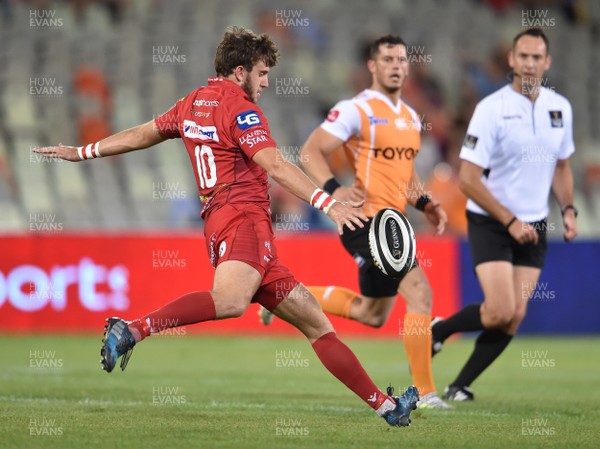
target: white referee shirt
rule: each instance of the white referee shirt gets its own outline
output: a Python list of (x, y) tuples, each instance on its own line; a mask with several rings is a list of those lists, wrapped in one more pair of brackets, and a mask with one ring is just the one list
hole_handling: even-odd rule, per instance
[[(509, 84), (480, 101), (473, 114), (459, 157), (485, 169), (481, 180), (497, 200), (514, 214), (520, 221), (531, 222), (543, 219), (549, 214), (548, 200), (553, 176), (557, 161), (566, 159), (575, 151), (572, 133), (572, 109), (568, 100), (550, 89), (541, 87), (535, 103), (513, 89)], [(469, 199), (467, 205), (467, 210), (481, 214), (488, 215), (479, 205)]]

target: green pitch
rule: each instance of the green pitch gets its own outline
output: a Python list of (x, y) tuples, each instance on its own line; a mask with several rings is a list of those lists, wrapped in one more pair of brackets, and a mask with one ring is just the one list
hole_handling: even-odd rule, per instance
[[(115, 448), (319, 448), (515, 448), (597, 448), (599, 443), (600, 399), (599, 393), (600, 363), (598, 347), (600, 339), (517, 338), (499, 360), (473, 387), (477, 400), (472, 403), (458, 403), (453, 411), (414, 411), (411, 428), (391, 428), (322, 367), (306, 341), (300, 338), (172, 336), (155, 336), (136, 347), (126, 372), (102, 373), (99, 361), (100, 337), (81, 336), (0, 336), (0, 415), (0, 448)], [(346, 340), (379, 386), (406, 387), (410, 382), (401, 341), (379, 340)], [(434, 371), (439, 390), (451, 381), (472, 347), (472, 339), (447, 344), (434, 361)]]

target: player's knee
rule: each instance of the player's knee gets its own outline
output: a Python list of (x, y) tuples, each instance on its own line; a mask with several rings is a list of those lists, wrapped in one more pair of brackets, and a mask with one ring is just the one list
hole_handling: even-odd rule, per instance
[(512, 303), (511, 299), (503, 296), (495, 296), (491, 297), (486, 297), (483, 305), (481, 308), (481, 316), (482, 324), (487, 328), (507, 328), (513, 320), (517, 311), (516, 305)]
[(321, 338), (319, 337), (328, 333), (335, 332), (334, 326), (330, 323), (328, 319), (320, 320), (311, 330), (309, 335), (306, 336), (310, 339), (313, 338)]
[(513, 319), (514, 314), (511, 310), (503, 309), (495, 309), (497, 310), (488, 311), (484, 314), (483, 321), (482, 319), (484, 325), (489, 328), (503, 328), (509, 326)]
[(515, 327), (518, 328), (518, 327), (524, 319), (526, 315), (526, 308), (518, 308), (513, 316), (511, 323), (511, 327)]
[(222, 312), (219, 317), (228, 318), (237, 318), (242, 316), (245, 312), (247, 308), (247, 304), (238, 302), (232, 302), (225, 304), (225, 307), (221, 308)]
[(322, 311), (318, 310), (313, 314), (306, 316), (302, 319), (293, 323), (312, 343), (322, 336), (331, 332), (335, 332), (333, 326)]
[(214, 301), (218, 319), (219, 318), (234, 318), (241, 317), (245, 312), (250, 302), (251, 298), (244, 298), (244, 297), (222, 294), (216, 292), (212, 292), (212, 296)]

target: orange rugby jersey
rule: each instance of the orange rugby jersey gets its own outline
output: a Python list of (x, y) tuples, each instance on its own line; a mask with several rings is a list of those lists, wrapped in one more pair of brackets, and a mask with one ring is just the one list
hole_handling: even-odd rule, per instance
[(366, 89), (351, 100), (344, 100), (334, 106), (321, 126), (326, 131), (344, 141), (344, 150), (354, 170), (355, 180), (353, 185), (365, 193), (366, 200), (363, 210), (366, 215), (372, 217), (380, 210), (387, 207), (393, 207), (405, 213), (407, 201), (407, 189), (410, 185), (413, 170), (414, 160), (420, 148), (420, 135), (421, 123), (415, 111), (401, 101), (395, 106), (385, 95), (370, 89)]

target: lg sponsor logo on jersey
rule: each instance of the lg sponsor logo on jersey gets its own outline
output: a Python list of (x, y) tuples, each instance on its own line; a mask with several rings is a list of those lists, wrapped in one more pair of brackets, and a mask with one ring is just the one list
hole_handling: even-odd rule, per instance
[(236, 116), (236, 120), (238, 128), (245, 130), (251, 127), (261, 124), (260, 117), (256, 111), (250, 110), (241, 113)]

